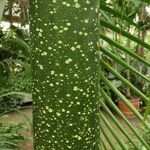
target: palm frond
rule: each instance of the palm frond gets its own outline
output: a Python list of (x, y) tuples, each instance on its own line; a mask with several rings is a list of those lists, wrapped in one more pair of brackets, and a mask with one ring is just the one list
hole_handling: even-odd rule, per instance
[(143, 46), (149, 50), (150, 50), (150, 45), (144, 42), (138, 38), (139, 37), (134, 36), (128, 32), (124, 30), (123, 29), (116, 26), (112, 24), (110, 24), (110, 23), (105, 21), (101, 19), (100, 21), (100, 25), (106, 28), (111, 29), (111, 30), (120, 34), (124, 36), (128, 39), (130, 39), (130, 40), (135, 42), (140, 45)]
[[(103, 11), (102, 16), (100, 20), (100, 24), (102, 28), (100, 35), (100, 39), (103, 41), (100, 47), (101, 55), (106, 56), (106, 60), (103, 60), (103, 56), (100, 60), (100, 64), (101, 68), (100, 71), (100, 79), (102, 84), (105, 85), (106, 89), (109, 89), (133, 112), (140, 121), (144, 123), (144, 125), (150, 130), (150, 124), (146, 120), (146, 118), (150, 112), (150, 102), (149, 98), (141, 91), (136, 86), (131, 83), (120, 74), (117, 71), (117, 69), (110, 65), (107, 61), (107, 59), (111, 60), (113, 64), (114, 63), (119, 65), (130, 72), (132, 72), (147, 82), (150, 82), (150, 80), (143, 74), (137, 70), (128, 62), (118, 55), (118, 51), (119, 53), (123, 53), (133, 59), (135, 59), (144, 65), (150, 68), (150, 62), (146, 60), (140, 56), (135, 52), (129, 48), (116, 41), (110, 37), (108, 37), (107, 33), (117, 33), (118, 35), (126, 38), (126, 40), (134, 43), (140, 45), (146, 49), (150, 50), (150, 45), (146, 43), (139, 38), (129, 33), (127, 29), (122, 28), (119, 23), (115, 25), (112, 21), (108, 21), (114, 19), (112, 18), (116, 18), (119, 20), (124, 24), (124, 23), (128, 24), (128, 27), (133, 26), (140, 30), (139, 25), (125, 15), (114, 9), (113, 4), (110, 5), (106, 3), (101, 3), (101, 11)], [(145, 140), (134, 127), (114, 103), (112, 99), (108, 94), (104, 87), (100, 87), (100, 95), (104, 98), (111, 108), (113, 112), (115, 111), (122, 119), (134, 134), (137, 140), (135, 142), (132, 138), (124, 129), (113, 113), (110, 110), (106, 104), (101, 100), (101, 106), (104, 110), (109, 116), (115, 125), (126, 138), (132, 144), (135, 149), (141, 149), (136, 143), (138, 140), (146, 149), (150, 149), (150, 147)], [(147, 107), (144, 118), (143, 117), (138, 111), (128, 100), (116, 87), (114, 87), (107, 77), (104, 74), (104, 70), (105, 70), (131, 89), (138, 95), (142, 98), (142, 99), (149, 107)], [(109, 138), (107, 131), (104, 130), (103, 127), (105, 124), (105, 128), (107, 128), (115, 138), (122, 149), (129, 149), (127, 145), (124, 140), (118, 139), (118, 136), (115, 131), (112, 131), (112, 126), (108, 122), (107, 118), (105, 117), (105, 113), (101, 112), (101, 116), (104, 125), (102, 126), (102, 133), (104, 140), (103, 142), (108, 144), (113, 150), (118, 148), (114, 144)], [(148, 0), (139, 0), (139, 2), (145, 2), (150, 3)], [(105, 15), (103, 16), (104, 13), (107, 13), (107, 20)], [(107, 48), (109, 44), (110, 48)]]

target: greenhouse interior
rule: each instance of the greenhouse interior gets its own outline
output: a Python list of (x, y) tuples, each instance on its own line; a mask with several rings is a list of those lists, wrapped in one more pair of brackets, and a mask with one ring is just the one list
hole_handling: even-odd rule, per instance
[(0, 0), (0, 150), (150, 150), (150, 0)]

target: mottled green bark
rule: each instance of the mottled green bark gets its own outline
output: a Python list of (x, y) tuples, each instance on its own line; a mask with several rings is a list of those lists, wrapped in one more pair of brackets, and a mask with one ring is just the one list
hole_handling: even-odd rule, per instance
[(98, 28), (99, 22), (98, 12), (99, 8), (99, 0), (65, 0), (30, 0), (30, 16), (33, 60), (32, 61), (34, 89), (33, 90), (33, 97), (34, 101), (33, 110), (34, 140), (34, 144), (35, 150), (69, 150), (67, 149), (76, 150), (98, 150), (98, 143), (100, 139), (99, 106), (99, 91), (98, 87), (99, 85), (98, 70), (99, 60), (97, 42), (99, 38), (99, 32)]

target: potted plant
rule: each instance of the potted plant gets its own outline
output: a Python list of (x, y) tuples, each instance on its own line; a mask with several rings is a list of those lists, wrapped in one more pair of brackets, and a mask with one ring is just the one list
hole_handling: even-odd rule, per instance
[[(126, 70), (122, 70), (122, 75), (127, 78), (128, 81), (130, 82), (142, 92), (146, 94), (147, 94), (149, 90), (148, 91), (149, 86), (150, 88), (149, 83), (148, 83), (140, 77), (135, 74), (132, 73)], [(144, 104), (141, 98), (140, 100), (140, 96), (139, 98), (136, 93), (131, 90), (130, 87), (124, 86), (126, 85), (121, 85), (119, 88), (121, 92), (138, 111), (140, 111), (140, 104), (142, 103)], [(131, 65), (141, 73), (145, 75), (149, 75), (149, 68), (143, 65), (137, 61), (135, 60), (131, 60)], [(118, 100), (117, 103), (118, 103), (118, 107), (124, 115), (128, 117), (132, 117), (134, 116), (132, 111), (123, 103), (123, 101)]]

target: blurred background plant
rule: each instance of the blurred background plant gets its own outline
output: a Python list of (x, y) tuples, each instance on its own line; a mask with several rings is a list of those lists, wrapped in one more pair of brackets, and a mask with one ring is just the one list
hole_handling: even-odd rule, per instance
[(25, 127), (25, 124), (21, 123), (16, 125), (17, 124), (6, 124), (0, 123), (0, 149), (3, 150), (18, 150), (20, 149), (19, 144), (25, 141), (26, 139), (27, 141), (27, 138), (19, 133), (19, 131)]
[[(147, 10), (147, 8), (148, 4), (146, 4), (141, 1), (135, 1), (133, 0), (129, 1), (119, 0), (108, 1), (102, 0), (101, 3), (101, 16), (102, 20), (105, 20), (110, 24), (106, 24), (108, 28), (103, 28), (102, 24), (101, 31), (101, 37), (100, 44), (105, 48), (122, 60), (124, 61), (146, 77), (149, 78), (150, 74), (150, 68), (134, 58), (120, 48), (119, 47), (122, 47), (129, 50), (129, 51), (134, 52), (141, 57), (146, 60), (149, 61), (150, 57), (150, 53), (147, 49), (131, 40), (130, 40), (126, 37), (122, 36), (122, 32), (125, 31), (132, 34), (137, 36), (141, 41), (149, 43), (149, 32), (148, 32), (150, 28), (150, 15)], [(121, 75), (136, 87), (148, 97), (150, 97), (150, 83), (146, 81), (141, 77), (126, 68), (125, 68), (118, 63), (111, 59), (103, 53), (101, 55), (102, 59), (106, 62)], [(106, 70), (108, 69), (103, 68), (105, 75), (118, 90), (127, 98), (133, 98), (137, 97), (137, 95), (132, 89), (127, 86), (108, 71)], [(115, 94), (110, 88), (109, 93), (114, 101), (115, 102), (117, 98), (116, 94)], [(117, 32), (116, 31), (115, 26), (119, 28)], [(106, 34), (109, 38), (109, 39), (105, 36)], [(112, 32), (111, 29), (115, 29)], [(115, 41), (118, 44), (114, 44)], [(140, 100), (144, 103), (142, 99)], [(112, 28), (109, 26), (113, 26)], [(119, 44), (119, 46), (115, 46)], [(107, 91), (108, 93), (108, 89), (107, 87)], [(111, 11), (111, 16), (110, 14)], [(103, 21), (102, 22), (103, 25)]]
[[(32, 83), (31, 78), (31, 73), (30, 62), (29, 55), (30, 57), (29, 44), (30, 40), (28, 28), (24, 27), (28, 24), (28, 16), (27, 1), (21, 0), (11, 0), (9, 1), (5, 0), (0, 1), (0, 19), (1, 23), (0, 28), (0, 116), (2, 117), (7, 112), (14, 110), (18, 112), (24, 118), (21, 113), (22, 112), (17, 109), (24, 105), (25, 100), (29, 98), (31, 101), (31, 95), (28, 97), (27, 93), (31, 93), (31, 87)], [(25, 121), (21, 121), (21, 123), (8, 123), (0, 122), (0, 150), (20, 150), (20, 144), (28, 140), (28, 137), (22, 134), (22, 130), (25, 131), (28, 127), (29, 122), (31, 126), (31, 117), (30, 120), (25, 117)]]
[[(143, 139), (145, 140), (148, 145), (150, 145), (150, 130), (144, 126), (141, 125), (141, 127), (139, 131), (139, 134), (142, 135)], [(140, 143), (137, 139), (133, 139), (134, 141), (140, 149), (141, 150), (148, 150), (144, 147), (146, 146), (142, 146), (144, 145)], [(129, 149), (130, 150), (138, 150), (134, 147), (133, 146), (130, 142), (128, 143)]]
[[(31, 72), (29, 54), (29, 35), (27, 31), (11, 25), (6, 31), (0, 30), (0, 95), (2, 95), (13, 91), (18, 92), (22, 92), (31, 93)], [(23, 104), (22, 103), (22, 96), (12, 95), (11, 96), (7, 96), (2, 98), (0, 98), (0, 112), (7, 111), (10, 109), (18, 107)]]

